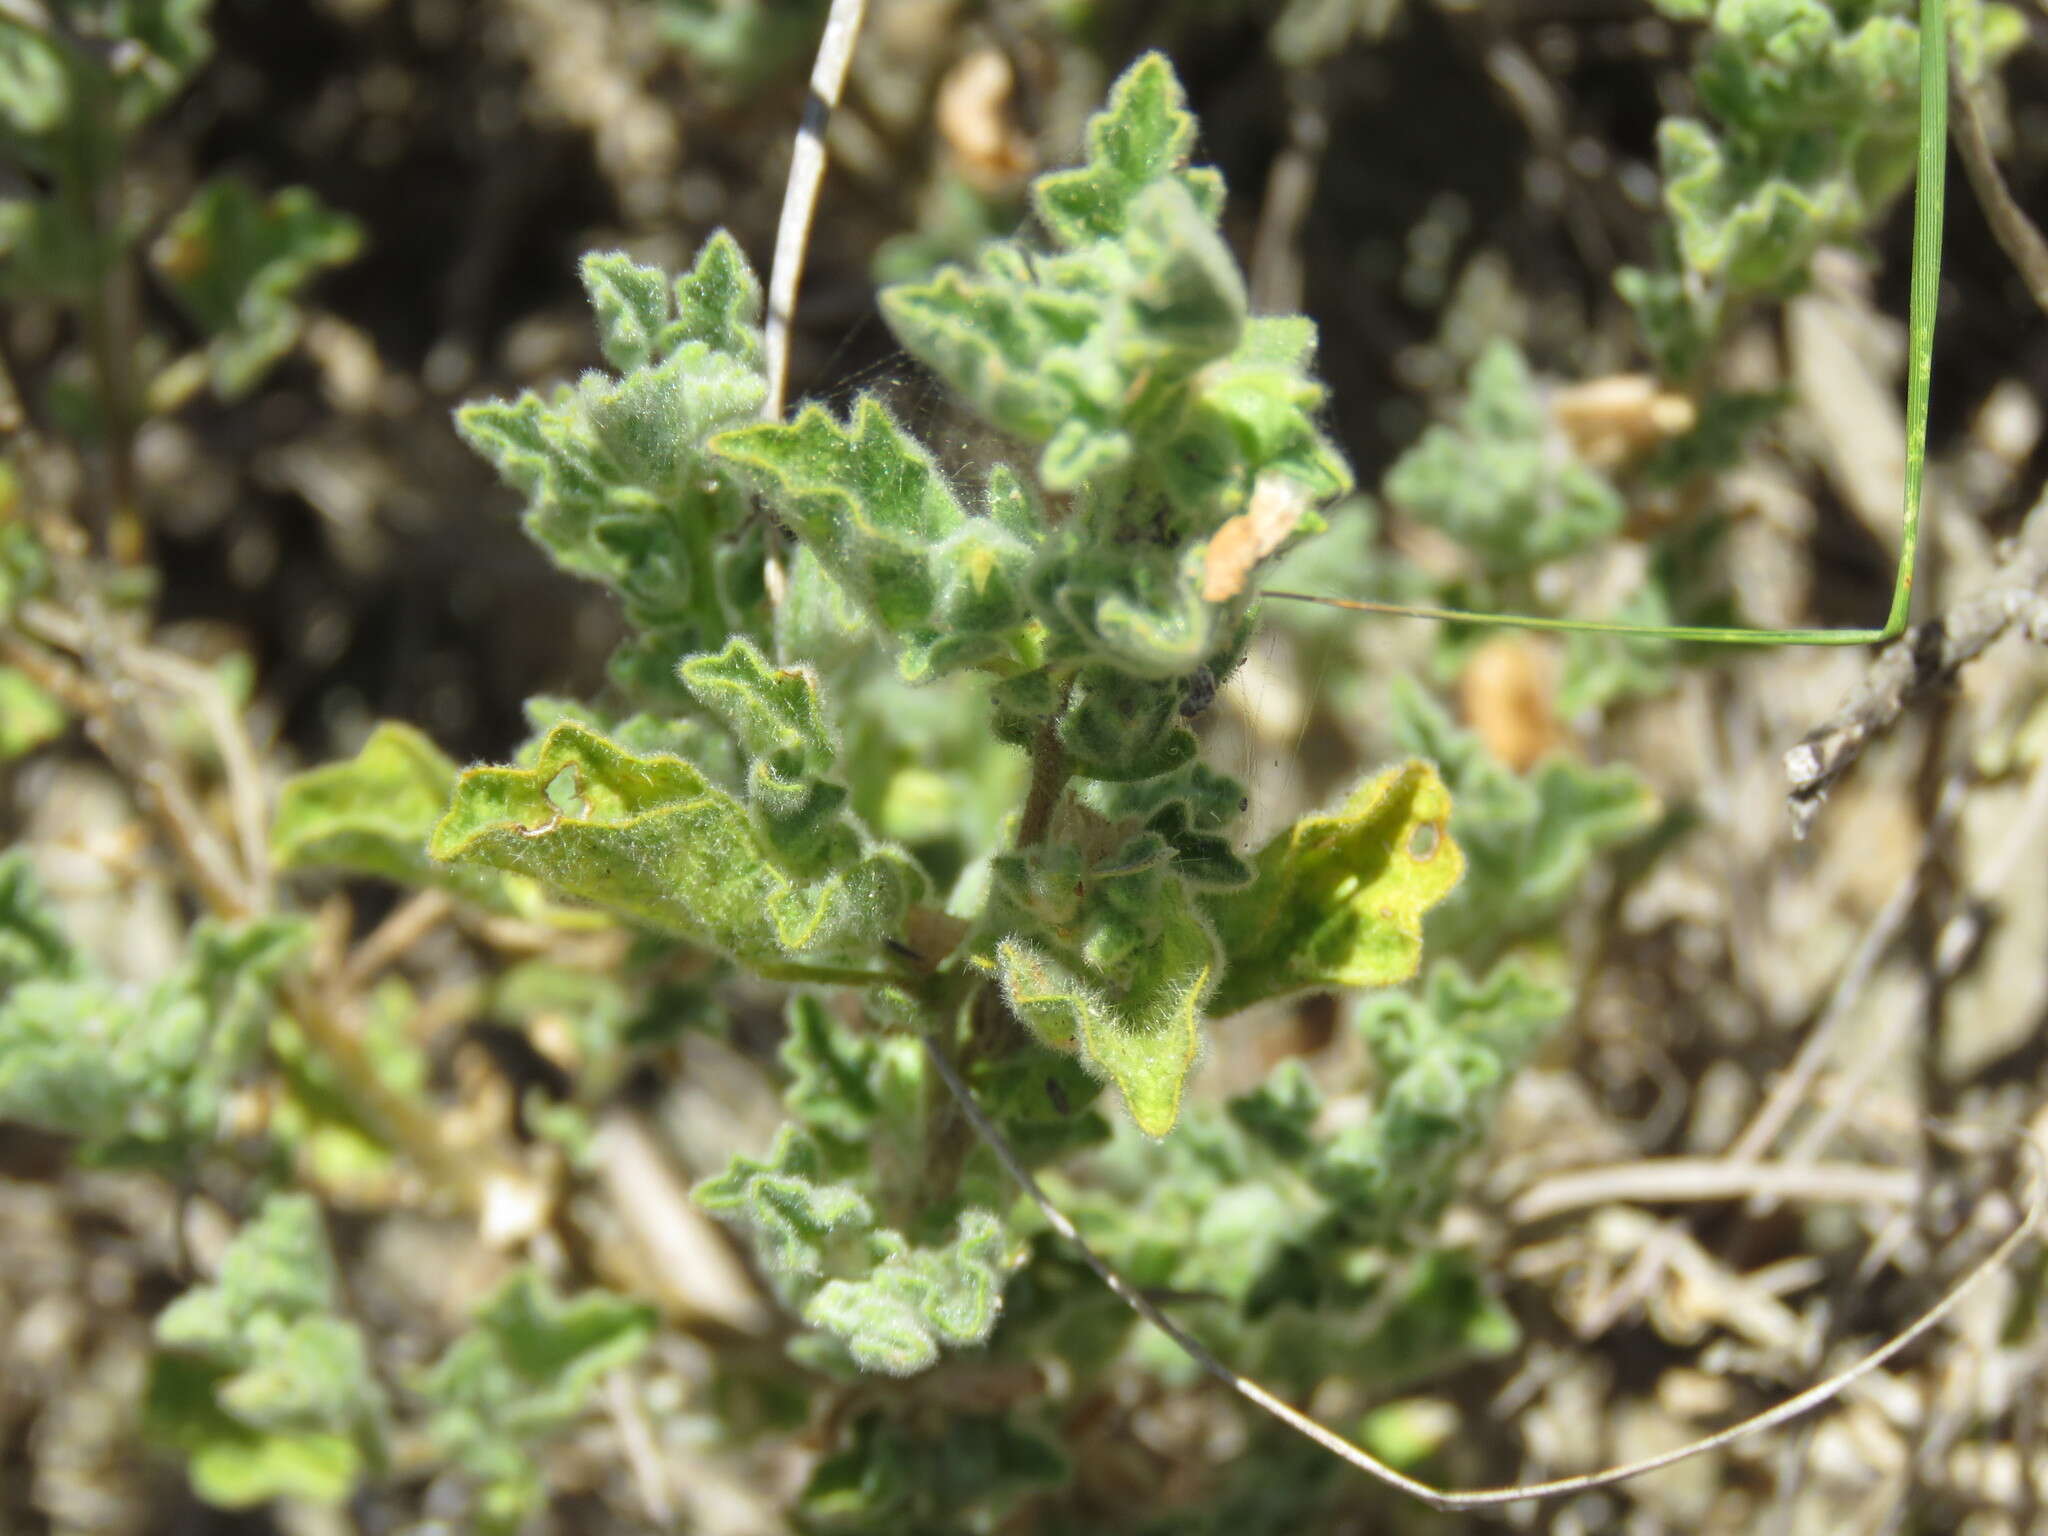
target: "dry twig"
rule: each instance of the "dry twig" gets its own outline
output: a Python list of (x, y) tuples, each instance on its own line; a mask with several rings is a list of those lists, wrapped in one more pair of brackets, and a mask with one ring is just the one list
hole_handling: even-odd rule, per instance
[(1788, 799), (1795, 835), (1803, 838), (1833, 786), (1854, 766), (1867, 746), (1890, 730), (1909, 707), (1951, 685), (1960, 669), (2012, 628), (2035, 641), (2048, 641), (2048, 496), (2030, 512), (2013, 549), (1987, 588), (1937, 618), (1914, 626), (1882, 653), (1837, 711), (1783, 757), (1791, 788)]

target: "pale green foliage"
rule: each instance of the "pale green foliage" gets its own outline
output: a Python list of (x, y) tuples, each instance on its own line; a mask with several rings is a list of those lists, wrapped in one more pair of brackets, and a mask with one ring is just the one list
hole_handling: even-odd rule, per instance
[(260, 1048), (271, 1008), (269, 987), (292, 962), (305, 936), (302, 923), (269, 920), (230, 930), (207, 922), (194, 929), (187, 955), (176, 971), (151, 987), (124, 984), (93, 974), (79, 961), (35, 897), (24, 859), (10, 855), (0, 872), (0, 1115), (82, 1139), (85, 1156), (112, 1161), (180, 1162), (214, 1138), (229, 1094)]
[[(0, 153), (33, 173), (35, 190), (0, 195), (0, 296), (89, 306), (109, 275), (127, 261), (143, 229), (133, 218), (108, 212), (126, 206), (118, 185), (129, 137), (165, 108), (212, 51), (205, 25), (210, 0), (64, 0), (56, 23), (32, 10), (0, 16)], [(228, 400), (243, 395), (298, 338), (295, 292), (322, 268), (352, 259), (360, 239), (353, 222), (325, 208), (305, 189), (290, 189), (266, 201), (232, 176), (202, 187), (155, 247), (156, 268), (173, 298), (207, 337), (206, 362), (217, 396)]]
[(942, 1347), (967, 1347), (985, 1342), (1000, 1313), (1003, 1282), (1016, 1260), (1002, 1225), (992, 1213), (970, 1208), (960, 1213), (952, 1240), (936, 1246), (913, 1246), (902, 1233), (881, 1224), (870, 1201), (849, 1182), (826, 1182), (824, 1155), (815, 1141), (794, 1126), (785, 1126), (766, 1161), (737, 1155), (726, 1172), (698, 1186), (695, 1198), (708, 1210), (751, 1229), (764, 1267), (784, 1298), (810, 1324), (838, 1342), (857, 1366), (896, 1375), (912, 1375), (937, 1363)]
[[(1454, 848), (1419, 882), (1381, 844), (1406, 812), (1367, 811), (1379, 788), (1267, 860), (1257, 902), (1208, 906), (1254, 878), (1227, 838), (1243, 790), (1194, 768), (1195, 738), (1182, 721), (1200, 674), (1227, 676), (1246, 644), (1249, 568), (1319, 522), (1312, 504), (1349, 488), (1349, 470), (1314, 425), (1313, 329), (1296, 317), (1248, 318), (1242, 281), (1219, 231), (1221, 180), (1187, 163), (1196, 131), (1169, 66), (1150, 55), (1128, 71), (1088, 130), (1088, 164), (1038, 178), (1031, 195), (1057, 251), (991, 243), (975, 264), (886, 292), (883, 309), (901, 338), (992, 424), (1037, 449), (1037, 486), (999, 462), (971, 501), (877, 400), (861, 397), (844, 423), (813, 407), (792, 421), (741, 425), (760, 400), (752, 336), (759, 289), (721, 238), (684, 282), (676, 322), (661, 278), (614, 257), (585, 263), (607, 356), (624, 378), (463, 412), (464, 430), (530, 498), (529, 528), (567, 566), (618, 584), (652, 654), (686, 650), (684, 629), (652, 630), (635, 608), (681, 537), (661, 519), (690, 520), (691, 572), (759, 559), (737, 526), (737, 483), (751, 487), (801, 543), (774, 638), (818, 669), (770, 665), (731, 605), (704, 612), (676, 674), (697, 722), (717, 726), (748, 766), (727, 776), (706, 742), (682, 742), (683, 756), (629, 752), (565, 712), (521, 769), (472, 769), (431, 841), (434, 857), (512, 870), (761, 968), (869, 956), (926, 886), (910, 857), (872, 841), (851, 816), (821, 686), (860, 687), (844, 654), (858, 637), (885, 639), (905, 680), (930, 684), (967, 668), (992, 673), (993, 738), (1038, 754), (1056, 742), (1061, 770), (1121, 822), (1070, 804), (1056, 835), (1020, 852), (952, 848), (942, 874), (975, 935), (967, 951), (1045, 1042), (1082, 1058), (1117, 1084), (1138, 1123), (1158, 1135), (1171, 1128), (1219, 979), (1230, 1007), (1310, 985), (1392, 983), (1415, 968), (1420, 914), (1456, 882)], [(617, 402), (658, 392), (704, 405), (626, 412)], [(718, 327), (686, 322), (715, 288)], [(914, 1021), (921, 1006), (905, 994), (877, 1008)], [(605, 562), (630, 546), (631, 570)], [(867, 725), (864, 749), (891, 737)]]
[(613, 658), (612, 673), (632, 704), (687, 706), (669, 671), (678, 655), (722, 644), (728, 634), (760, 627), (762, 598), (758, 541), (731, 541), (749, 511), (741, 489), (715, 472), (704, 451), (711, 435), (755, 418), (766, 392), (760, 369), (760, 287), (731, 239), (721, 234), (706, 243), (693, 270), (674, 282), (617, 254), (586, 256), (581, 274), (598, 316), (603, 350), (618, 374), (591, 373), (549, 395), (470, 405), (457, 414), (461, 432), (527, 500), (526, 528), (563, 569), (614, 588), (637, 635)]
[[(1620, 274), (1621, 291), (1637, 309), (1653, 354), (1672, 375), (1688, 374), (1701, 362), (1727, 301), (1753, 294), (1778, 294), (1800, 285), (1819, 246), (1857, 238), (1909, 182), (1917, 127), (1918, 37), (1913, 0), (1660, 0), (1667, 15), (1709, 23), (1694, 78), (1706, 119), (1667, 117), (1658, 129), (1665, 202), (1674, 234), (1673, 260), (1650, 272), (1631, 269)], [(2019, 12), (1988, 0), (1949, 0), (1949, 24), (1964, 77), (1974, 79), (2016, 47), (2025, 33)]]
[(158, 1317), (155, 1334), (166, 1352), (154, 1363), (148, 1418), (154, 1433), (186, 1454), (195, 1487), (210, 1501), (236, 1507), (283, 1496), (337, 1503), (366, 1472), (381, 1467), (385, 1407), (359, 1328), (336, 1314), (338, 1288), (317, 1205), (309, 1195), (273, 1195), (223, 1254), (215, 1283), (189, 1290)]
[(1490, 344), (1473, 368), (1455, 423), (1434, 426), (1393, 465), (1382, 486), (1387, 499), (1410, 516), (1438, 528), (1476, 555), (1490, 575), (1515, 575), (1584, 549), (1618, 530), (1624, 514), (1623, 502), (1609, 482), (1561, 448), (1524, 359), (1511, 342), (1498, 340)]
[(1537, 983), (1511, 963), (1501, 965), (1476, 985), (1453, 963), (1433, 965), (1421, 993), (1385, 992), (1362, 999), (1353, 1020), (1373, 1059), (1377, 1081), (1373, 1114), (1364, 1124), (1341, 1132), (1315, 1151), (1307, 1176), (1336, 1205), (1350, 1229), (1391, 1241), (1407, 1224), (1435, 1218), (1453, 1190), (1456, 1164), (1484, 1135), (1509, 1076), (1539, 1040), (1565, 1016), (1571, 1001), (1567, 992)]
[[(788, 425), (766, 425), (725, 433), (715, 447), (720, 459), (763, 493), (845, 594), (901, 646), (900, 665), (905, 678), (921, 682), (961, 668), (1018, 656), (1026, 613), (1022, 586), (1038, 532), (1026, 518), (967, 517), (929, 457), (872, 397), (863, 397), (846, 428), (813, 406)], [(990, 500), (1005, 493), (1009, 482), (991, 479)]]
[(294, 292), (323, 267), (344, 264), (356, 255), (362, 238), (356, 222), (328, 210), (305, 188), (286, 189), (265, 200), (242, 179), (222, 176), (200, 188), (152, 249), (152, 262), (170, 294), (209, 338), (207, 351), (214, 391), (225, 400), (246, 394), (273, 362), (296, 344), (302, 320), (293, 302)]
[(1396, 677), (1392, 697), (1393, 730), (1403, 748), (1437, 762), (1455, 803), (1449, 825), (1467, 864), (1467, 881), (1431, 919), (1431, 941), (1460, 953), (1493, 953), (1516, 937), (1543, 928), (1556, 918), (1594, 858), (1649, 831), (1661, 809), (1642, 778), (1626, 767), (1591, 768), (1566, 756), (1552, 756), (1519, 777), (1489, 756), (1477, 737), (1461, 730), (1411, 681)]
[(432, 1409), (427, 1431), (435, 1446), (480, 1485), (479, 1526), (489, 1531), (510, 1531), (541, 1503), (546, 1489), (534, 1452), (543, 1441), (576, 1422), (596, 1385), (608, 1374), (630, 1364), (645, 1348), (656, 1322), (651, 1309), (603, 1291), (588, 1291), (568, 1300), (559, 1299), (535, 1271), (524, 1268), (509, 1278), (477, 1309), (472, 1326), (414, 1384)]

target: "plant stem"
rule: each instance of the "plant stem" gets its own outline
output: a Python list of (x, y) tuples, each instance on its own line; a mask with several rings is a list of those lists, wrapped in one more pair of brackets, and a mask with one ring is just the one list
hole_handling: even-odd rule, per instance
[(1017, 846), (1025, 849), (1044, 841), (1060, 796), (1070, 776), (1070, 765), (1058, 730), (1071, 693), (1071, 681), (1062, 693), (1059, 707), (1048, 714), (1034, 739), (1030, 752), (1031, 780), (1017, 835)]

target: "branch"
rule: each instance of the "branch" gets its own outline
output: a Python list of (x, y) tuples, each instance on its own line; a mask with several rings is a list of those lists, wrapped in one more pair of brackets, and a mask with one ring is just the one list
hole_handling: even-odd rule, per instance
[(1803, 839), (1831, 789), (1855, 764), (1867, 747), (1890, 730), (1909, 707), (1951, 685), (1960, 669), (2013, 627), (2035, 642), (2048, 641), (2048, 495), (2028, 515), (2015, 547), (1986, 588), (1937, 618), (1912, 627), (1884, 651), (1836, 712), (1784, 755), (1783, 761), (1791, 787), (1788, 798), (1795, 836)]

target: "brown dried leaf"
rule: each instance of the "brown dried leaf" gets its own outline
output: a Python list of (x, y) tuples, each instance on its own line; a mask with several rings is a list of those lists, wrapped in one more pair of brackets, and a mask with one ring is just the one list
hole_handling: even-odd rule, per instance
[(964, 57), (949, 70), (939, 86), (935, 109), (936, 124), (958, 173), (980, 192), (995, 194), (1013, 190), (1038, 169), (1032, 142), (1016, 125), (1010, 112), (1016, 86), (1009, 60), (998, 50), (985, 47)]
[(1295, 530), (1309, 505), (1309, 493), (1297, 482), (1279, 474), (1266, 474), (1255, 484), (1247, 511), (1226, 521), (1209, 541), (1205, 559), (1204, 601), (1222, 602), (1240, 593), (1253, 566), (1272, 552)]
[(1566, 733), (1554, 710), (1556, 679), (1552, 655), (1538, 645), (1520, 637), (1500, 636), (1481, 644), (1468, 659), (1459, 680), (1461, 712), (1494, 757), (1520, 774), (1563, 743)]
[(1624, 373), (1558, 388), (1551, 397), (1552, 417), (1579, 459), (1594, 469), (1609, 470), (1627, 463), (1669, 439), (1691, 430), (1697, 422), (1697, 407), (1687, 395), (1662, 389), (1654, 375)]

